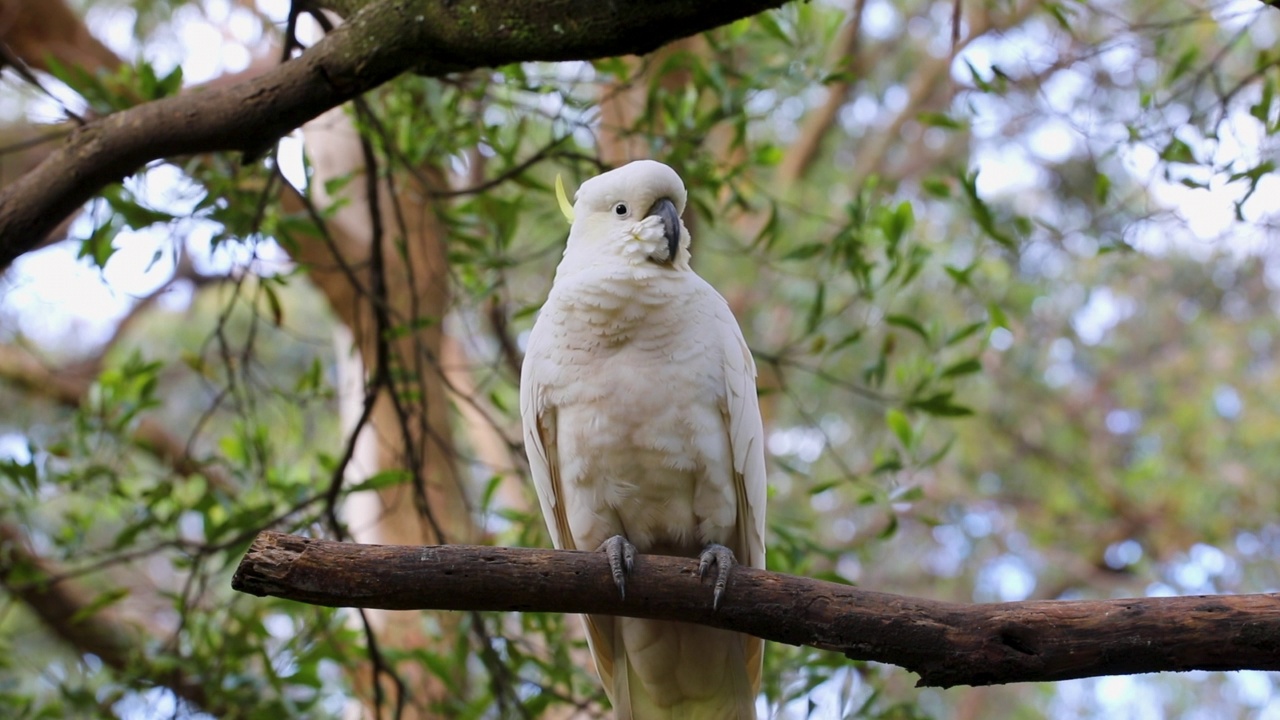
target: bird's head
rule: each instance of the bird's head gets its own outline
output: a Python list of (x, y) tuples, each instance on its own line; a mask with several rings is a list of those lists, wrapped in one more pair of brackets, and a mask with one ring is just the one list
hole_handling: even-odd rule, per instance
[(678, 174), (668, 166), (652, 160), (639, 160), (602, 174), (584, 182), (578, 190), (572, 212), (572, 223), (566, 256), (577, 255), (603, 260), (623, 259), (633, 264), (650, 263), (677, 269), (689, 269), (689, 235), (680, 218), (686, 203), (686, 191)]

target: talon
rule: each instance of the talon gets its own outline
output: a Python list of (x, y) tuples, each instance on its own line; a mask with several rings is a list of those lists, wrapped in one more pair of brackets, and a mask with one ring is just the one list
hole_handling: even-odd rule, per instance
[(718, 609), (718, 605), (725, 589), (732, 569), (737, 562), (732, 550), (718, 543), (709, 543), (700, 555), (699, 572), (700, 579), (704, 578), (707, 571), (713, 562), (718, 568), (713, 593), (713, 609)]
[(597, 551), (603, 551), (607, 555), (613, 580), (620, 592), (621, 596), (625, 601), (625, 591), (626, 577), (633, 569), (637, 551), (634, 545), (621, 535), (615, 535), (601, 544)]

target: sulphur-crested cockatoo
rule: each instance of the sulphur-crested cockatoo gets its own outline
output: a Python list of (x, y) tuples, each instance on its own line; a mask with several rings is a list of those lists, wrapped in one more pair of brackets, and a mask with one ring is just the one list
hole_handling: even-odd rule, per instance
[[(703, 573), (715, 565), (714, 602), (718, 603), (734, 560), (763, 568), (766, 489), (763, 428), (756, 394), (754, 361), (726, 301), (690, 268), (689, 235), (680, 218), (687, 199), (682, 180), (669, 166), (653, 161), (636, 161), (582, 183), (571, 210), (559, 187), (561, 206), (573, 223), (554, 283), (529, 338), (520, 389), (525, 444), (544, 517), (556, 548), (607, 551), (615, 582), (625, 598), (626, 575), (637, 552), (700, 557)], [(764, 644), (756, 637), (690, 624), (603, 616), (586, 616), (588, 639), (602, 682), (619, 719), (753, 720)]]

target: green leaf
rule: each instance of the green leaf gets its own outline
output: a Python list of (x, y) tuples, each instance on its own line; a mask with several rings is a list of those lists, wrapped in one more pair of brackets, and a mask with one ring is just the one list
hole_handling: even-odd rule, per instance
[(1005, 314), (1001, 308), (994, 303), (989, 303), (987, 309), (992, 327), (1002, 327), (1008, 329), (1010, 328), (1010, 324)]
[(1276, 129), (1276, 123), (1271, 122), (1271, 117), (1274, 107), (1276, 86), (1274, 78), (1268, 76), (1263, 84), (1259, 101), (1250, 107), (1250, 114), (1262, 123), (1268, 134), (1273, 134)]
[(969, 358), (957, 362), (947, 367), (941, 374), (941, 378), (951, 378), (976, 373), (982, 370), (981, 362), (976, 358)]
[(976, 183), (978, 175), (976, 171), (961, 177), (961, 185), (971, 213), (975, 222), (986, 235), (1008, 249), (1014, 249), (1017, 245), (1013, 238), (998, 225), (994, 213), (984, 200), (980, 196), (976, 187)]
[(894, 209), (880, 225), (890, 246), (896, 246), (907, 231), (914, 223), (914, 215), (912, 206), (910, 202), (904, 201)]
[(480, 507), (488, 511), (492, 506), (492, 502), (497, 490), (501, 486), (503, 478), (502, 474), (493, 474), (486, 483), (482, 493)]
[(105, 592), (99, 595), (93, 600), (75, 612), (71, 617), (69, 621), (71, 625), (80, 623), (109, 606), (120, 601), (129, 595), (130, 591), (126, 588), (117, 588)]
[(1194, 44), (1190, 44), (1179, 56), (1170, 71), (1167, 82), (1171, 84), (1187, 73), (1191, 68), (1199, 56), (1200, 49), (1198, 45)]
[(273, 324), (277, 327), (283, 326), (283, 308), (278, 295), (272, 286), (269, 282), (261, 285), (272, 319)]
[(966, 407), (956, 404), (952, 401), (953, 393), (949, 391), (935, 394), (922, 399), (913, 400), (908, 403), (909, 407), (932, 415), (944, 417), (958, 417), (972, 415), (973, 411)]
[(938, 450), (918, 462), (919, 466), (928, 467), (937, 464), (949, 451), (955, 442), (956, 436), (952, 435)]
[(760, 246), (763, 241), (763, 248), (771, 249), (778, 237), (779, 222), (776, 203), (770, 201), (769, 215), (767, 220), (755, 237), (753, 241), (753, 246)]
[(804, 260), (809, 259), (823, 252), (828, 246), (827, 244), (818, 242), (805, 244), (793, 249), (781, 257), (781, 260)]
[(809, 495), (816, 495), (833, 488), (842, 483), (843, 481), (838, 479), (834, 479), (817, 483), (809, 487), (807, 491)]
[(977, 263), (975, 262), (964, 268), (959, 268), (949, 265), (944, 265), (944, 270), (953, 280), (958, 286), (965, 287), (972, 287), (971, 276), (974, 271), (977, 267)]
[(154, 518), (146, 518), (144, 520), (128, 525), (117, 534), (111, 546), (113, 550), (118, 550), (133, 545), (141, 533), (145, 530), (155, 525)]
[(171, 72), (160, 80), (157, 86), (157, 94), (156, 98), (169, 96), (175, 94), (181, 89), (183, 80), (183, 73), (181, 65), (177, 65)]
[(825, 300), (826, 288), (824, 282), (818, 282), (815, 294), (806, 316), (805, 326), (806, 334), (810, 334), (814, 332), (823, 319), (825, 308)]
[(860, 328), (846, 335), (838, 341), (828, 347), (828, 352), (834, 352), (849, 346), (859, 341), (864, 334), (864, 330)]
[(778, 146), (771, 144), (766, 144), (756, 149), (756, 162), (761, 165), (766, 166), (773, 166), (779, 164), (783, 158), (784, 153)]
[(1095, 200), (1100, 204), (1105, 203), (1108, 198), (1112, 184), (1112, 182), (1108, 175), (1099, 172), (1095, 177), (1094, 190)]
[[(22, 491), (33, 495), (39, 490), (39, 482), (37, 468), (34, 461), (22, 461), (6, 458), (0, 458), (0, 477), (8, 478), (12, 482)], [(28, 443), (28, 454), (34, 456), (34, 448)]]
[(886, 411), (886, 423), (905, 448), (909, 449), (913, 446), (914, 434), (910, 421), (904, 412), (895, 408), (891, 408)]
[(109, 259), (116, 251), (113, 241), (119, 230), (113, 218), (95, 228), (88, 239), (82, 242), (77, 258), (90, 257), (98, 268), (104, 268)]
[(946, 180), (934, 177), (927, 177), (921, 181), (921, 187), (930, 196), (941, 199), (946, 199), (951, 197), (951, 186)]
[(922, 324), (915, 319), (909, 316), (899, 314), (887, 315), (885, 320), (888, 324), (910, 330), (919, 336), (927, 343), (929, 339), (928, 333)]
[(924, 112), (917, 116), (918, 121), (927, 126), (932, 127), (936, 127), (951, 130), (958, 130), (964, 128), (964, 124), (956, 119), (943, 113), (935, 112)]
[(757, 25), (769, 35), (789, 46), (792, 44), (791, 38), (787, 36), (770, 11), (755, 16), (754, 19)]
[(876, 461), (872, 470), (872, 474), (881, 474), (897, 472), (903, 469), (904, 466), (897, 450), (893, 449), (883, 450), (877, 452)]
[(122, 186), (116, 185), (104, 191), (102, 197), (106, 199), (111, 208), (122, 218), (127, 226), (134, 229), (143, 229), (155, 224), (171, 222), (175, 219), (175, 215), (147, 207), (140, 202), (133, 194)]
[(924, 498), (924, 489), (919, 485), (910, 485), (912, 486), (900, 487), (891, 492), (889, 498), (893, 502), (916, 502)]
[(1190, 146), (1174, 136), (1160, 153), (1160, 158), (1167, 162), (1189, 164), (1193, 164), (1197, 162)]
[(408, 471), (401, 469), (392, 469), (379, 472), (349, 488), (350, 493), (372, 490), (377, 490), (408, 482), (412, 476)]
[(1057, 2), (1047, 2), (1042, 5), (1042, 9), (1046, 10), (1055, 20), (1061, 29), (1071, 32), (1074, 28), (1069, 16), (1070, 12), (1068, 8)]
[(892, 537), (897, 531), (899, 527), (899, 521), (896, 513), (889, 515), (888, 522), (878, 535), (879, 539), (886, 539)]

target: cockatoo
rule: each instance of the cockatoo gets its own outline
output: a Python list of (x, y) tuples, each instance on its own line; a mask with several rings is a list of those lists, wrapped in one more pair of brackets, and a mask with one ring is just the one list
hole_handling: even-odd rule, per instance
[[(561, 208), (573, 223), (553, 286), (530, 335), (521, 374), (520, 399), (526, 449), (544, 517), (556, 548), (606, 551), (616, 585), (625, 598), (627, 574), (638, 552), (701, 558), (700, 573), (715, 567), (714, 603), (718, 604), (734, 560), (763, 569), (766, 490), (763, 429), (756, 391), (754, 361), (726, 300), (690, 268), (689, 235), (681, 220), (687, 193), (677, 172), (655, 161), (636, 161), (582, 183), (571, 210), (557, 179)], [(588, 639), (601, 680), (620, 720), (754, 720), (764, 641), (752, 636), (690, 624), (606, 616), (585, 616)]]

